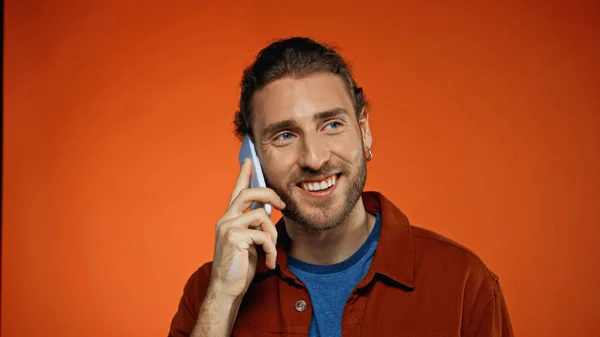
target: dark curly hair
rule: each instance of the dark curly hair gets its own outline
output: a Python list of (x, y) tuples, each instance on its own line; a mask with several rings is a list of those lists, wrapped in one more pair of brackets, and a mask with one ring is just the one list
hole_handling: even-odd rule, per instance
[(235, 134), (241, 139), (247, 133), (254, 139), (251, 126), (252, 118), (252, 98), (255, 92), (262, 89), (269, 83), (287, 76), (297, 78), (301, 78), (316, 73), (332, 73), (338, 75), (344, 80), (354, 105), (355, 112), (358, 119), (362, 110), (368, 103), (362, 89), (358, 87), (352, 75), (350, 67), (333, 46), (327, 46), (305, 37), (294, 37), (290, 38), (277, 40), (259, 52), (255, 61), (244, 70), (241, 82), (241, 93), (239, 103), (239, 109), (235, 114)]

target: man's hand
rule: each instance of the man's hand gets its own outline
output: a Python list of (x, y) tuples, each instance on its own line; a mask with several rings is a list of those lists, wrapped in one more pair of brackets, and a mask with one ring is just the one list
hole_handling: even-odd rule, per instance
[(273, 190), (268, 188), (249, 188), (252, 169), (250, 160), (246, 160), (242, 166), (237, 182), (231, 196), (228, 207), (223, 217), (216, 223), (216, 239), (211, 276), (207, 294), (200, 311), (197, 323), (192, 336), (228, 336), (231, 332), (241, 301), (255, 275), (257, 262), (257, 253), (256, 246), (260, 245), (266, 254), (266, 263), (269, 268), (275, 269), (277, 233), (275, 226), (263, 208), (253, 210), (245, 212), (253, 202), (267, 203), (280, 210), (285, 209), (285, 204)]
[(216, 240), (211, 277), (211, 287), (232, 299), (236, 299), (244, 295), (255, 274), (257, 259), (256, 245), (261, 245), (266, 254), (266, 264), (270, 269), (275, 269), (277, 232), (274, 224), (263, 208), (260, 208), (245, 212), (253, 202), (268, 203), (280, 210), (284, 208), (285, 204), (273, 190), (268, 188), (248, 188), (251, 176), (251, 163), (247, 159), (242, 166), (240, 174), (230, 199), (228, 208), (224, 216), (216, 224)]

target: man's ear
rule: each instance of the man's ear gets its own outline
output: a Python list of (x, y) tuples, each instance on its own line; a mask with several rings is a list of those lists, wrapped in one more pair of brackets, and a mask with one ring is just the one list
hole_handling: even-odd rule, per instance
[(365, 152), (367, 148), (371, 148), (372, 144), (372, 137), (370, 128), (369, 123), (369, 116), (368, 111), (366, 107), (363, 107), (361, 111), (358, 119), (358, 123), (361, 130), (363, 143), (364, 143), (365, 149), (364, 148)]

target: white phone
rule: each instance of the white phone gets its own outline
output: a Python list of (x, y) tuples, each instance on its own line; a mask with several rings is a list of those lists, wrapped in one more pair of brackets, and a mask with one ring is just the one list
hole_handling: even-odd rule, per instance
[[(245, 158), (249, 158), (252, 164), (252, 173), (250, 183), (250, 188), (261, 187), (266, 187), (266, 184), (262, 170), (262, 168), (256, 152), (254, 144), (248, 135), (245, 135), (243, 139), (239, 155), (239, 162), (241, 166)], [(272, 209), (270, 204), (264, 204), (257, 202), (253, 202), (250, 208), (255, 209), (263, 206), (265, 210), (268, 215), (272, 215), (271, 214)]]

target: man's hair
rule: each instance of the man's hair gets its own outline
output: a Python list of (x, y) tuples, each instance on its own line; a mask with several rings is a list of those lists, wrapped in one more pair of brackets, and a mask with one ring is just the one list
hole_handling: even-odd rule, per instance
[(300, 37), (277, 40), (259, 52), (255, 61), (244, 70), (241, 82), (241, 93), (239, 103), (239, 109), (235, 115), (235, 133), (241, 139), (247, 133), (254, 139), (251, 126), (252, 118), (252, 99), (255, 93), (274, 81), (285, 77), (300, 78), (318, 73), (329, 73), (337, 75), (343, 80), (354, 104), (355, 113), (358, 119), (362, 110), (368, 103), (362, 89), (358, 87), (348, 64), (333, 46), (327, 46), (308, 38)]

